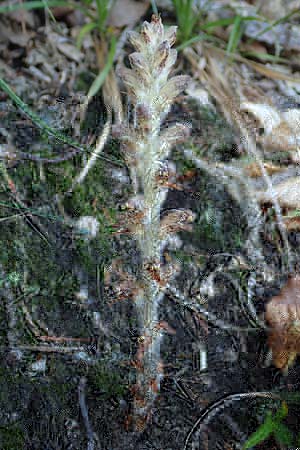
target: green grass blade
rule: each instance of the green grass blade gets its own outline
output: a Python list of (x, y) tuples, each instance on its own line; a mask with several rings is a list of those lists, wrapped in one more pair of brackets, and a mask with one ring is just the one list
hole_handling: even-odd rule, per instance
[(98, 24), (100, 31), (104, 31), (105, 26), (106, 22), (109, 12), (109, 1), (107, 0), (96, 0), (96, 4), (98, 13)]
[(158, 15), (158, 9), (156, 3), (156, 1), (155, 0), (151, 0), (151, 3), (153, 14)]
[(277, 425), (277, 423), (273, 421), (272, 417), (269, 415), (265, 420), (263, 424), (250, 436), (244, 445), (243, 444), (242, 450), (246, 450), (256, 446), (257, 445), (262, 442), (269, 437), (270, 437), (274, 430)]
[(239, 15), (238, 14), (235, 18), (233, 28), (230, 34), (230, 35), (227, 47), (227, 53), (230, 54), (235, 52), (237, 48), (243, 31), (242, 29), (242, 25), (243, 17)]
[[(45, 7), (45, 1), (39, 0), (35, 0), (37, 1), (32, 1), (21, 3), (10, 4), (5, 6), (0, 6), (0, 14), (2, 13), (3, 14), (11, 12), (18, 10), (44, 9)], [(47, 7), (50, 8), (60, 6), (72, 6), (69, 1), (59, 0), (48, 0), (46, 3), (47, 3)]]
[(51, 127), (45, 122), (24, 103), (21, 98), (18, 97), (15, 93), (4, 80), (0, 78), (0, 89), (7, 93), (11, 99), (16, 105), (19, 108), (42, 130), (48, 134), (54, 137), (59, 141), (66, 143), (73, 147), (83, 149), (80, 143), (74, 141), (60, 132), (56, 130)]
[(293, 434), (289, 428), (283, 424), (279, 422), (274, 430), (274, 436), (277, 441), (281, 444), (287, 446), (292, 446), (294, 442), (294, 439)]
[(21, 10), (30, 10), (37, 9), (52, 8), (62, 6), (66, 6), (71, 8), (80, 10), (88, 17), (93, 21), (93, 16), (88, 9), (84, 7), (80, 4), (72, 1), (62, 0), (35, 0), (21, 3), (12, 3), (4, 6), (0, 6), (0, 14), (6, 14), (14, 11)]
[(288, 412), (288, 407), (286, 402), (284, 401), (283, 401), (280, 407), (277, 411), (274, 416), (274, 420), (277, 422), (280, 422), (287, 416)]
[(97, 23), (95, 22), (92, 22), (85, 24), (81, 29), (77, 38), (76, 43), (77, 46), (80, 50), (85, 35), (93, 30), (97, 27)]

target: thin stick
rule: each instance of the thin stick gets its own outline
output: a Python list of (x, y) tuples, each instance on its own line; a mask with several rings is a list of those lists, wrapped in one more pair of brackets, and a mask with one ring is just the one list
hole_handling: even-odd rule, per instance
[[(18, 345), (10, 348), (12, 349), (10, 350), (17, 351), (24, 350), (43, 353), (41, 352), (52, 353), (65, 353), (82, 352), (86, 352), (86, 347), (78, 346), (70, 347), (50, 346), (36, 345), (38, 346), (30, 345)], [(8, 347), (4, 346), (0, 346), (0, 350), (2, 351), (6, 351)]]

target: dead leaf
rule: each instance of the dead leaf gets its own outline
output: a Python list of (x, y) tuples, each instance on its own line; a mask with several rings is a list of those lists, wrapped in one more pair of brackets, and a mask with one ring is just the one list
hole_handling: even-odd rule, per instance
[(78, 63), (82, 60), (83, 60), (83, 54), (77, 49), (75, 45), (70, 44), (62, 42), (58, 42), (57, 45), (58, 50), (64, 55), (71, 60), (72, 60)]
[(263, 136), (257, 136), (257, 140), (263, 145), (264, 149), (272, 151), (298, 151), (300, 142), (300, 109), (292, 109), (282, 112), (277, 111), (273, 106), (267, 104), (247, 102), (243, 102), (240, 107), (242, 110), (250, 112), (258, 121), (264, 130)]
[(242, 48), (243, 48), (244, 51), (252, 52), (262, 54), (267, 54), (268, 52), (266, 47), (262, 44), (258, 42), (255, 41), (250, 44), (245, 43)]
[(148, 1), (123, 0), (122, 0), (117, 0), (114, 5), (110, 13), (108, 20), (108, 25), (114, 27), (120, 28), (126, 26), (132, 26), (136, 24), (147, 11), (149, 7), (150, 2)]
[(3, 23), (1, 23), (0, 30), (0, 42), (6, 42), (8, 41), (15, 45), (19, 46), (20, 47), (26, 47), (29, 41), (35, 34), (31, 32), (25, 32), (27, 33), (13, 31), (13, 29), (7, 26)]
[(292, 209), (300, 209), (300, 177), (292, 177), (274, 186), (271, 193), (269, 190), (265, 191), (257, 191), (256, 195), (259, 201), (267, 203), (269, 202), (272, 203), (274, 198), (277, 200), (280, 206)]
[(300, 229), (300, 217), (298, 216), (294, 217), (283, 217), (283, 221), (287, 231), (299, 231)]
[(21, 9), (22, 10), (17, 10), (9, 13), (8, 16), (15, 21), (22, 24), (24, 23), (32, 29), (34, 29), (36, 25), (36, 21), (37, 19), (35, 15), (34, 15), (32, 11), (23, 10)]
[[(269, 64), (264, 64), (255, 62), (236, 53), (231, 55), (231, 58), (235, 60), (243, 63), (249, 66), (255, 70), (259, 73), (271, 79), (289, 81), (295, 83), (300, 83), (300, 78), (292, 75), (294, 74), (285, 73), (286, 69), (286, 66), (282, 66), (276, 65), (276, 70), (274, 65), (270, 66)], [(215, 47), (209, 43), (205, 43), (204, 46), (208, 49), (211, 54), (215, 53), (216, 55), (220, 55), (224, 58), (226, 58), (226, 50), (219, 48)]]
[(56, 33), (52, 32), (48, 34), (48, 38), (49, 40), (58, 50), (61, 53), (71, 60), (72, 60), (78, 63), (83, 60), (84, 56), (82, 52), (79, 51), (76, 47), (76, 46), (69, 42), (67, 41), (69, 40), (62, 36)]
[(271, 327), (268, 338), (268, 343), (272, 351), (274, 365), (278, 368), (285, 371), (291, 366), (300, 350), (300, 274), (289, 278), (289, 279), (278, 295), (272, 298), (268, 303), (266, 307), (266, 319)]
[[(261, 168), (259, 164), (255, 162), (254, 162), (246, 166), (245, 165), (245, 170), (246, 174), (252, 178), (257, 178), (263, 176)], [(274, 165), (271, 163), (263, 163), (263, 165), (268, 175), (271, 175), (282, 171), (283, 169), (282, 167)]]

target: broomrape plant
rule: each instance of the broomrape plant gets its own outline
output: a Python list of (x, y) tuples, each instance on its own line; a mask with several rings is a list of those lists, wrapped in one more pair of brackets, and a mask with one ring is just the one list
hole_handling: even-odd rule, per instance
[(134, 113), (133, 122), (114, 127), (114, 133), (120, 139), (125, 159), (129, 169), (134, 193), (125, 206), (127, 210), (126, 232), (131, 234), (138, 244), (142, 262), (138, 281), (130, 280), (132, 295), (137, 312), (140, 330), (139, 344), (134, 365), (137, 370), (136, 384), (134, 388), (134, 421), (136, 430), (141, 431), (150, 416), (153, 403), (160, 389), (160, 383), (163, 376), (160, 349), (163, 331), (171, 331), (165, 322), (159, 322), (159, 307), (164, 295), (165, 289), (181, 268), (176, 264), (162, 265), (162, 255), (166, 245), (172, 241), (172, 235), (181, 230), (191, 231), (194, 214), (191, 210), (179, 209), (166, 211), (161, 217), (162, 204), (166, 198), (173, 172), (171, 163), (167, 159), (174, 144), (189, 135), (189, 126), (178, 123), (162, 130), (161, 125), (177, 95), (188, 86), (189, 76), (176, 76), (168, 79), (171, 70), (176, 61), (177, 51), (171, 48), (176, 38), (176, 27), (164, 29), (160, 17), (152, 16), (151, 23), (144, 22), (140, 33), (130, 32), (130, 40), (136, 51), (129, 56), (132, 69), (122, 68), (119, 74), (126, 86), (132, 100)]

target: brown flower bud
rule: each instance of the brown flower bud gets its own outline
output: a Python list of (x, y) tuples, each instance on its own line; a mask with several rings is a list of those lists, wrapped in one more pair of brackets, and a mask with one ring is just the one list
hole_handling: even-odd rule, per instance
[(161, 277), (161, 267), (159, 263), (151, 262), (152, 261), (148, 262), (145, 262), (143, 265), (144, 271), (149, 275), (151, 279), (160, 285), (164, 285), (164, 282)]
[(176, 179), (176, 166), (171, 164), (168, 160), (167, 162), (162, 163), (157, 171), (156, 176), (156, 180), (161, 186), (165, 183), (170, 183), (175, 181)]
[(157, 34), (160, 38), (163, 36), (164, 30), (160, 16), (153, 14), (151, 18), (151, 22), (150, 24), (152, 28), (153, 32), (153, 33)]
[(168, 41), (170, 46), (171, 46), (175, 43), (176, 39), (177, 29), (179, 27), (175, 26), (171, 26), (166, 30), (164, 34), (164, 38)]
[(132, 45), (137, 51), (141, 51), (143, 50), (145, 45), (142, 39), (141, 40), (141, 35), (137, 32), (133, 31), (129, 31), (128, 34), (129, 41), (130, 41)]
[(145, 42), (145, 43), (149, 44), (151, 42), (155, 42), (161, 40), (162, 36), (163, 36), (164, 30), (160, 16), (152, 15), (151, 21), (150, 23), (145, 21), (142, 26), (141, 33)]
[(118, 234), (135, 234), (139, 232), (140, 231), (141, 223), (145, 213), (142, 211), (135, 209), (130, 209), (128, 208), (124, 211), (123, 211), (119, 218), (118, 222), (114, 226), (115, 229)]
[(188, 85), (189, 84), (191, 79), (190, 76), (186, 75), (179, 75), (170, 79), (162, 89), (162, 93), (164, 93), (167, 95), (170, 91), (174, 94), (174, 98), (175, 97), (184, 90), (185, 90)]
[(188, 85), (190, 81), (190, 77), (186, 75), (178, 75), (168, 80), (166, 84), (162, 87), (158, 101), (163, 111), (168, 105), (173, 103), (174, 99), (183, 91), (185, 90)]
[(142, 75), (134, 70), (125, 68), (126, 67), (121, 67), (118, 71), (117, 69), (117, 74), (123, 81), (127, 88), (128, 92), (134, 95), (136, 95), (136, 91), (138, 87), (140, 87), (144, 85), (144, 81)]
[(181, 231), (192, 231), (194, 227), (190, 224), (195, 220), (196, 215), (191, 210), (183, 209), (172, 209), (167, 212), (161, 221), (161, 231), (163, 235), (170, 233)]
[(149, 45), (151, 42), (152, 33), (151, 31), (150, 24), (148, 22), (144, 22), (144, 23), (141, 30), (141, 35), (145, 43)]
[(135, 69), (141, 71), (147, 71), (149, 66), (149, 65), (142, 54), (139, 52), (135, 52), (129, 55), (129, 59), (130, 63), (134, 70)]
[(157, 58), (155, 62), (155, 64), (159, 69), (163, 69), (166, 64), (168, 58), (170, 53), (170, 46), (168, 42), (169, 41), (163, 41), (159, 46), (157, 50)]
[(177, 59), (177, 50), (173, 49), (170, 49), (168, 58), (167, 59), (165, 63), (164, 69), (169, 73), (169, 72), (175, 63)]

